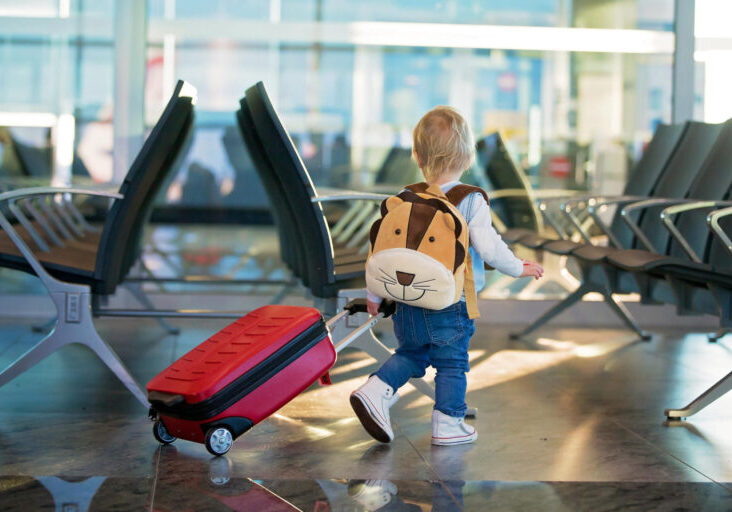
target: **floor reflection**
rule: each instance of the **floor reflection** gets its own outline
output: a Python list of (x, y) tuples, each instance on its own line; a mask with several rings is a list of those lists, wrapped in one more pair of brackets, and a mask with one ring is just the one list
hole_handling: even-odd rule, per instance
[[(55, 510), (61, 512), (77, 512), (119, 510), (186, 511), (238, 511), (271, 512), (307, 511), (320, 512), (360, 512), (431, 511), (436, 512), (501, 510), (585, 511), (626, 510), (625, 504), (635, 510), (686, 510), (715, 512), (732, 509), (732, 494), (715, 483), (637, 482), (509, 482), (452, 480), (442, 481), (394, 481), (374, 479), (264, 480), (240, 477), (226, 477), (226, 459), (220, 458), (202, 474), (166, 478), (162, 475), (155, 484), (148, 479), (92, 477), (77, 479), (58, 477), (0, 477), (0, 511)], [(200, 461), (204, 467), (210, 461)]]

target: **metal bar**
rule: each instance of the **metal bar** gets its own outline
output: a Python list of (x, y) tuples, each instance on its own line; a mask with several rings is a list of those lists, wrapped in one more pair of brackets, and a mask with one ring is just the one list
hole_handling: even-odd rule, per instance
[(372, 208), (370, 207), (364, 207), (353, 220), (347, 228), (343, 230), (343, 231), (339, 237), (336, 242), (343, 243), (350, 239), (353, 234), (372, 212)]
[(690, 245), (684, 236), (680, 232), (673, 222), (673, 216), (684, 212), (691, 211), (696, 209), (711, 208), (720, 203), (713, 201), (703, 201), (699, 202), (679, 205), (666, 208), (661, 212), (660, 217), (664, 226), (676, 240), (692, 261), (700, 263), (702, 260)]
[(622, 245), (617, 238), (610, 229), (600, 217), (595, 207), (589, 207), (589, 212), (595, 222), (597, 226), (599, 226), (607, 237), (611, 245), (617, 248), (623, 249)]
[(33, 217), (43, 229), (54, 245), (64, 247), (63, 243), (53, 230), (50, 227), (47, 221), (36, 207), (32, 204), (32, 198), (24, 198), (22, 200), (23, 204)]
[(732, 389), (732, 372), (731, 372), (705, 391), (685, 407), (681, 409), (665, 409), (665, 414), (668, 419), (682, 419), (694, 415), (724, 395)]
[(556, 316), (580, 300), (588, 293), (592, 291), (597, 291), (586, 283), (582, 283), (576, 290), (544, 312), (541, 316), (521, 331), (509, 334), (510, 339), (518, 339), (527, 335), (543, 325)]
[(384, 194), (354, 192), (345, 191), (329, 195), (321, 195), (311, 198), (312, 203), (332, 202), (336, 201), (353, 200), (361, 200), (382, 201), (391, 196)]
[(70, 212), (72, 217), (76, 219), (76, 220), (84, 231), (91, 232), (99, 232), (100, 229), (90, 225), (79, 210), (73, 203), (73, 201), (63, 198), (63, 203)]
[(13, 190), (0, 194), (0, 201), (16, 198), (35, 196), (60, 194), (83, 195), (112, 198), (115, 199), (121, 199), (125, 196), (116, 192), (71, 187), (67, 188), (63, 187), (32, 187)]
[(347, 243), (346, 247), (354, 247), (357, 245), (369, 235), (373, 223), (377, 221), (381, 216), (380, 211), (377, 211), (363, 223), (361, 228), (355, 233)]
[(338, 353), (348, 346), (365, 332), (369, 330), (384, 317), (383, 313), (380, 313), (375, 316), (372, 316), (367, 322), (356, 328), (346, 336), (335, 343), (334, 346), (336, 353)]
[(49, 292), (50, 295), (61, 285), (67, 290), (84, 290), (83, 286), (66, 283), (59, 281), (46, 272), (46, 271), (34, 254), (0, 210), (0, 226), (5, 231)]
[(61, 219), (71, 230), (76, 236), (80, 238), (84, 236), (83, 232), (73, 221), (66, 210), (53, 198), (51, 200), (51, 204), (56, 211), (58, 212)]
[(121, 317), (165, 318), (239, 318), (247, 314), (250, 311), (227, 311), (205, 310), (197, 310), (193, 309), (189, 310), (182, 309), (178, 310), (163, 310), (161, 309), (155, 310), (118, 309), (98, 308), (94, 311), (94, 316)]
[(174, 278), (158, 277), (141, 277), (138, 276), (125, 278), (125, 282), (139, 282), (162, 283), (196, 284), (207, 285), (219, 285), (223, 284), (232, 285), (271, 285), (275, 286), (293, 284), (293, 280), (277, 279), (270, 280), (258, 279), (215, 279), (208, 276), (172, 277)]
[(652, 252), (659, 253), (663, 252), (655, 248), (652, 243), (642, 231), (636, 222), (630, 217), (630, 213), (639, 209), (645, 209), (653, 206), (674, 205), (688, 201), (681, 199), (662, 199), (648, 199), (623, 206), (620, 212), (621, 217), (635, 235), (647, 249)]
[(69, 241), (73, 239), (73, 238), (70, 232), (56, 214), (51, 208), (48, 204), (45, 197), (43, 197), (38, 200), (41, 208), (46, 214), (59, 231), (64, 239)]
[(40, 235), (35, 230), (30, 222), (13, 200), (10, 200), (8, 204), (9, 209), (30, 235), (33, 240), (40, 250), (44, 252), (49, 252), (50, 248)]
[(357, 201), (352, 204), (348, 209), (336, 223), (331, 230), (331, 237), (334, 239), (340, 234), (345, 227), (361, 209), (361, 201)]
[(542, 202), (542, 204), (539, 208), (539, 210), (543, 216), (556, 232), (559, 236), (561, 238), (565, 239), (569, 238), (567, 233), (564, 230), (548, 212), (546, 208), (546, 204)]
[(563, 211), (570, 221), (575, 227), (578, 231), (582, 237), (587, 243), (592, 243), (589, 234), (585, 231), (583, 227), (579, 221), (576, 217), (571, 208), (566, 202), (561, 205), (561, 211)]
[(732, 256), (732, 241), (728, 235), (724, 231), (718, 221), (723, 217), (732, 215), (732, 207), (728, 207), (711, 213), (707, 217), (707, 223), (712, 230), (713, 234), (722, 244)]

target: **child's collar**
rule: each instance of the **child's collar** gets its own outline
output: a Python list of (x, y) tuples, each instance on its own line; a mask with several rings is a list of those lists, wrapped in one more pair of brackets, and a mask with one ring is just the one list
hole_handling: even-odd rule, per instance
[(438, 186), (443, 190), (444, 191), (446, 190), (444, 189), (449, 189), (461, 183), (459, 180), (453, 180), (446, 183), (444, 183)]

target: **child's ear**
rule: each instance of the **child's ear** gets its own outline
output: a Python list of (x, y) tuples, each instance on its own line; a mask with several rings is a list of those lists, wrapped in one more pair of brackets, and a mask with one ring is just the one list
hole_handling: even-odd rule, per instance
[(396, 196), (392, 196), (383, 201), (381, 205), (381, 215), (384, 216), (387, 212), (392, 210), (400, 204), (404, 202), (400, 197)]
[(412, 157), (413, 159), (416, 163), (419, 168), (422, 169), (423, 165), (423, 164), (418, 154), (413, 149), (412, 152)]

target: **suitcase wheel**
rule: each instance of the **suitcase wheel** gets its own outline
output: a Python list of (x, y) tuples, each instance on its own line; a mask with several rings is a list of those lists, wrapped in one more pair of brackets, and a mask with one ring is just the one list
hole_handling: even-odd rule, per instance
[(177, 438), (171, 435), (167, 430), (167, 429), (160, 419), (154, 422), (153, 429), (153, 434), (156, 440), (160, 443), (166, 445), (174, 442)]
[(210, 453), (216, 456), (222, 455), (228, 452), (233, 443), (233, 436), (231, 431), (228, 427), (219, 425), (209, 428), (205, 437), (205, 446)]

